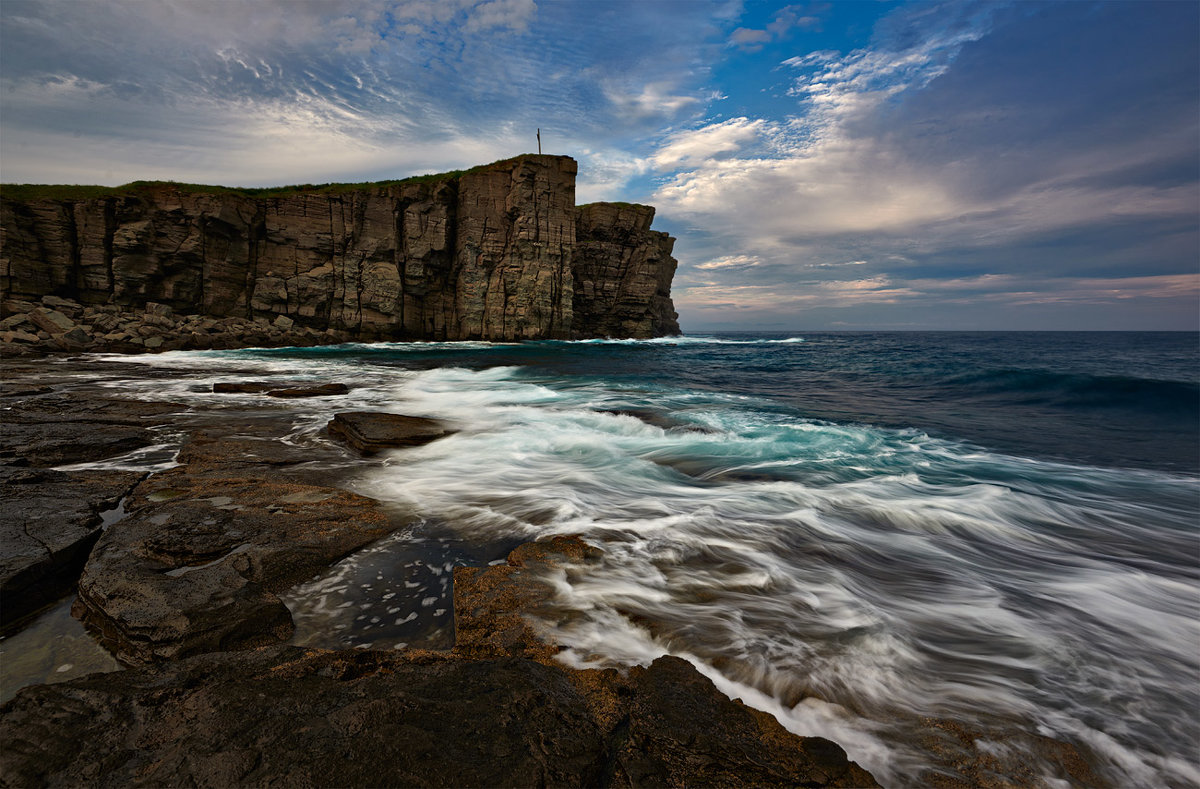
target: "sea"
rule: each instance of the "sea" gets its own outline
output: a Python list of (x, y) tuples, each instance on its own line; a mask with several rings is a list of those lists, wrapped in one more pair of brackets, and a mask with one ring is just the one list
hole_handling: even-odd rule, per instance
[[(697, 334), (650, 340), (350, 344), (324, 347), (102, 356), (115, 370), (107, 384), (127, 395), (229, 409), (252, 395), (212, 395), (213, 381), (344, 381), (350, 395), (270, 404), (291, 421), (286, 440), (302, 445), (329, 442), (322, 428), (337, 410), (388, 411), (443, 419), (456, 432), (425, 446), (385, 454), (351, 469), (348, 486), (401, 512), (407, 527), (287, 593), (300, 644), (391, 649), (446, 645), (453, 634), (450, 580), (454, 566), (500, 562), (516, 544), (551, 535), (578, 535), (603, 551), (595, 563), (552, 571), (555, 603), (537, 622), (565, 649), (559, 659), (574, 667), (629, 667), (669, 654), (688, 659), (728, 695), (772, 714), (791, 732), (831, 738), (887, 786), (922, 786), (946, 767), (954, 743), (973, 751), (985, 771), (1018, 784), (1069, 786), (1048, 741), (1078, 745), (1100, 778), (1116, 786), (1200, 786), (1200, 334), (1189, 332), (806, 332)], [(115, 465), (167, 467), (172, 461), (169, 443)]]

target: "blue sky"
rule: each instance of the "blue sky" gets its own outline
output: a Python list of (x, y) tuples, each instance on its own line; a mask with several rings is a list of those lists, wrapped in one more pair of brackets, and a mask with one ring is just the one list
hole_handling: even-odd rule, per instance
[(158, 0), (154, 2), (5, 0), (0, 5), (0, 178), (5, 182), (103, 183), (158, 179), (237, 185), (376, 180), (464, 167), (534, 150), (539, 126), (546, 151), (572, 155), (581, 162), (577, 201), (626, 200), (657, 205), (656, 227), (677, 236), (675, 298), (684, 329), (1198, 329), (1200, 320), (1200, 2), (813, 2), (794, 4), (730, 0), (378, 0)]

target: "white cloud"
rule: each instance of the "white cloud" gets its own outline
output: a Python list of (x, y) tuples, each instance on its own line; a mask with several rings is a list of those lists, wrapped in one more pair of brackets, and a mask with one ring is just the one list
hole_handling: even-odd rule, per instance
[(524, 31), (538, 10), (534, 0), (488, 0), (469, 10), (465, 29), (470, 32), (500, 28), (505, 28), (515, 31)]
[(652, 157), (653, 165), (660, 170), (696, 165), (719, 154), (735, 152), (757, 140), (768, 130), (769, 124), (761, 119), (751, 120), (743, 116), (697, 129), (679, 132), (670, 135)]
[(704, 270), (727, 269), (742, 269), (755, 266), (760, 265), (761, 261), (758, 257), (747, 255), (729, 255), (701, 263), (695, 266), (696, 269)]
[(648, 162), (625, 151), (614, 149), (594, 150), (568, 143), (566, 148), (574, 151), (579, 164), (579, 171), (576, 184), (576, 204), (619, 199), (623, 196), (623, 191), (630, 179), (645, 172), (648, 168)]
[(672, 94), (676, 86), (667, 82), (649, 82), (631, 90), (626, 86), (606, 84), (603, 92), (619, 113), (637, 118), (645, 118), (672, 117), (685, 108), (699, 104), (701, 100), (695, 96), (683, 94)]

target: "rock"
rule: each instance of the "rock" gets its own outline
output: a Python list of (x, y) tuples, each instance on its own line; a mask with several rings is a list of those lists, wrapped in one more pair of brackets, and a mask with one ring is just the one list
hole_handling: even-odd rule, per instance
[(65, 315), (55, 310), (49, 310), (38, 308), (28, 313), (29, 320), (41, 330), (53, 335), (65, 332), (75, 327), (75, 323)]
[(14, 314), (0, 321), (0, 331), (10, 331), (25, 326), (31, 326), (30, 322), (26, 314)]
[[(220, 347), (292, 343), (297, 320), (325, 334), (327, 342), (420, 339), (434, 340), (571, 338), (599, 329), (632, 336), (677, 331), (668, 293), (674, 266), (668, 236), (648, 230), (645, 207), (577, 210), (574, 204), (576, 162), (568, 157), (524, 155), (459, 174), (335, 193), (301, 192), (280, 197), (259, 197), (230, 190), (203, 192), (165, 184), (107, 196), (19, 201), (0, 194), (7, 315), (34, 310), (31, 298), (79, 312), (78, 302), (135, 310), (164, 339), (175, 335), (176, 311), (233, 320)], [(68, 324), (39, 327), (51, 335), (70, 329)], [(587, 227), (582, 249), (576, 237), (580, 221)], [(96, 332), (110, 334), (115, 327), (102, 322)], [(247, 322), (259, 326), (259, 333), (246, 332)], [(610, 253), (622, 256), (617, 262), (602, 259)], [(283, 334), (269, 337), (268, 326)], [(584, 309), (575, 317), (577, 299)]]
[(54, 471), (0, 467), (0, 562), (0, 627), (8, 628), (24, 617), (64, 596), (74, 588), (90, 551), (101, 532), (101, 512), (113, 508), (144, 475), (132, 472), (75, 472), (70, 474)]
[(268, 396), (279, 398), (294, 398), (317, 397), (340, 395), (348, 393), (350, 388), (344, 384), (336, 383), (318, 385), (273, 389), (267, 392)]
[(336, 414), (327, 427), (330, 434), (341, 439), (356, 449), (368, 454), (391, 448), (416, 446), (431, 442), (448, 434), (442, 423), (431, 419), (390, 413), (368, 412), (342, 412)]
[[(569, 669), (550, 661), (491, 654), (464, 660), (470, 649), (460, 641), (454, 655), (425, 652), (326, 651), (284, 647), (205, 655), (150, 667), (24, 689), (0, 711), (0, 735), (5, 741), (0, 778), (9, 784), (118, 786), (138, 781), (164, 785), (237, 785), (298, 782), (344, 786), (436, 785), (493, 786), (632, 786), (641, 785), (875, 787), (875, 781), (831, 741), (793, 736), (770, 716), (730, 700), (685, 660), (666, 656), (626, 672)], [(513, 550), (509, 567), (536, 573), (548, 563), (587, 560), (596, 551), (576, 538), (556, 538)], [(499, 607), (497, 614), (520, 620), (522, 609)], [(465, 608), (456, 576), (456, 611)], [(509, 604), (527, 604), (529, 598), (509, 598)], [(554, 591), (542, 582), (542, 596)]]
[(16, 315), (25, 315), (30, 312), (35, 308), (34, 304), (27, 301), (5, 298), (0, 303), (0, 312), (6, 318)]
[(73, 301), (52, 295), (44, 295), (41, 300), (44, 305), (54, 310), (59, 310), (65, 313), (73, 313), (81, 310), (81, 305)]
[(7, 343), (17, 342), (24, 343), (35, 343), (39, 342), (39, 336), (22, 331), (7, 331), (0, 334), (0, 340)]
[(666, 656), (656, 659), (647, 670), (630, 672), (633, 686), (624, 732), (613, 757), (617, 767), (615, 784), (631, 786), (811, 786), (874, 787), (879, 786), (867, 771), (850, 761), (841, 747), (821, 737), (800, 738), (786, 731), (773, 717), (729, 700), (689, 663), (679, 658)]
[(143, 345), (144, 344), (146, 348), (155, 349), (162, 347), (164, 343), (162, 336), (149, 336), (144, 339)]
[[(614, 672), (590, 672), (605, 694), (623, 701), (612, 725), (597, 719), (590, 693), (566, 671), (519, 658), (467, 662), (429, 653), (337, 652), (276, 647), (246, 653), (201, 656), (163, 666), (84, 677), (66, 683), (26, 688), (3, 708), (0, 731), (6, 745), (0, 763), (0, 777), (9, 785), (83, 785), (106, 787), (134, 785), (497, 786), (877, 786), (871, 776), (846, 759), (837, 746), (817, 738), (799, 738), (781, 730), (754, 748), (760, 722), (741, 706), (725, 698), (686, 662), (664, 657), (626, 681)], [(684, 720), (673, 732), (656, 728), (680, 719), (661, 705), (681, 702), (704, 716)], [(681, 753), (676, 747), (691, 736), (696, 747)]]
[(213, 384), (212, 389), (213, 393), (233, 393), (256, 394), (265, 393), (273, 389), (278, 388), (278, 384), (266, 382), (219, 382)]
[(62, 334), (63, 339), (81, 346), (90, 343), (92, 339), (90, 335), (85, 330), (77, 326)]
[[(25, 689), (6, 708), (0, 732), (5, 742), (1, 776), (7, 785), (67, 784), (112, 787), (134, 784), (226, 786), (267, 784), (318, 786), (501, 786), (594, 785), (603, 765), (604, 739), (587, 715), (573, 686), (556, 670), (525, 661), (478, 663), (430, 658), (420, 663), (384, 653), (325, 653), (277, 647), (248, 654), (196, 658), (156, 669), (95, 676), (63, 684)], [(33, 714), (35, 704), (45, 705), (46, 714)]]
[(196, 653), (247, 648), (286, 640), (293, 630), (290, 615), (275, 593), (307, 578), (352, 551), (390, 533), (392, 526), (374, 501), (338, 489), (289, 483), (250, 474), (240, 467), (234, 477), (220, 461), (210, 465), (195, 462), (153, 476), (137, 488), (128, 507), (130, 514), (101, 537), (84, 568), (74, 614), (99, 632), (102, 641), (122, 662), (135, 663), (177, 658)]
[(148, 426), (161, 423), (164, 414), (186, 409), (182, 405), (171, 403), (155, 403), (51, 394), (47, 396), (29, 398), (10, 406), (0, 424), (0, 462), (12, 463), (16, 460), (36, 466), (49, 466), (100, 460), (153, 444), (157, 438)]
[(212, 392), (217, 393), (235, 393), (266, 394), (273, 397), (282, 398), (297, 398), (339, 395), (349, 393), (349, 388), (344, 384), (336, 383), (290, 386), (282, 386), (277, 382), (221, 382), (213, 384)]
[(543, 611), (545, 602), (553, 596), (553, 590), (545, 584), (541, 570), (566, 564), (590, 561), (601, 553), (577, 537), (558, 536), (551, 539), (523, 544), (510, 553), (505, 564), (485, 567), (457, 567), (454, 571), (454, 590), (456, 653), (470, 658), (522, 657), (548, 662), (560, 650), (535, 623), (535, 617)]
[(643, 338), (680, 334), (680, 329), (670, 296), (670, 287), (677, 263), (671, 255), (674, 240), (666, 234), (649, 230), (655, 212), (652, 206), (602, 203), (579, 206), (576, 229), (577, 242), (573, 261), (574, 313), (572, 331), (575, 338), (598, 337)]
[(6, 420), (0, 423), (0, 462), (11, 462), (15, 457), (35, 466), (51, 466), (100, 460), (154, 444), (154, 436), (147, 428), (115, 425), (87, 425), (85, 429), (78, 422), (14, 423)]

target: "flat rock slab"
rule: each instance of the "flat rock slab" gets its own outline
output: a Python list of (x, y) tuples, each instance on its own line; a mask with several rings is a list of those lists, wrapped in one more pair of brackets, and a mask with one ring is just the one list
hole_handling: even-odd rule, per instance
[(287, 640), (294, 629), (289, 612), (275, 594), (306, 579), (351, 552), (391, 532), (391, 523), (374, 501), (339, 489), (291, 483), (248, 475), (225, 477), (196, 463), (155, 475), (137, 488), (126, 507), (131, 513), (101, 536), (85, 566), (74, 613), (97, 632), (105, 646), (125, 663), (134, 664), (206, 652), (248, 648)]
[[(686, 661), (666, 656), (623, 677), (615, 671), (578, 672), (523, 659), (463, 660), (433, 653), (305, 650), (293, 647), (274, 647), (251, 652), (199, 656), (174, 663), (26, 688), (0, 710), (0, 783), (9, 786), (373, 786), (752, 786), (871, 787), (878, 785), (835, 744), (819, 738), (799, 738), (722, 694)], [(594, 713), (599, 699), (617, 699), (615, 714), (599, 717)]]
[(370, 454), (386, 449), (423, 445), (449, 434), (443, 423), (432, 419), (391, 413), (361, 412), (339, 412), (327, 426), (330, 434), (341, 439), (359, 451)]
[(148, 428), (167, 422), (166, 415), (186, 410), (186, 406), (175, 403), (156, 403), (56, 393), (21, 400), (8, 407), (0, 424), (0, 462), (46, 467), (81, 462), (91, 462), (123, 454), (156, 443), (156, 434)]
[(147, 428), (107, 424), (82, 426), (78, 423), (62, 423), (27, 424), (0, 422), (0, 462), (29, 464), (33, 466), (48, 467), (83, 462), (92, 462), (124, 454), (154, 444), (154, 434)]
[(5, 423), (76, 423), (83, 422), (116, 425), (149, 425), (164, 424), (169, 421), (168, 415), (186, 411), (189, 407), (181, 403), (165, 402), (156, 402), (92, 396), (78, 393), (53, 393), (48, 395), (30, 397), (13, 404), (5, 413)]
[(37, 469), (0, 467), (0, 600), (0, 627), (9, 628), (28, 615), (66, 595), (74, 588), (91, 549), (101, 534), (101, 512), (115, 507), (144, 476), (135, 472), (83, 472), (67, 473)]
[(280, 398), (298, 398), (332, 396), (347, 394), (350, 390), (347, 385), (339, 383), (333, 383), (314, 385), (281, 386), (279, 383), (259, 382), (232, 383), (213, 383), (212, 391), (216, 393), (265, 394), (269, 396)]

